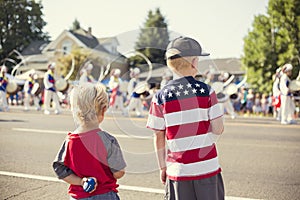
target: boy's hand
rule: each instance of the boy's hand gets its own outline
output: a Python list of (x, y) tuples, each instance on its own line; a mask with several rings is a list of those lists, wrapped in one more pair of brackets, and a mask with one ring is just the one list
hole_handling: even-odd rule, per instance
[(91, 193), (95, 191), (97, 187), (97, 179), (93, 177), (90, 177), (86, 178), (86, 177), (82, 179), (82, 186), (85, 192)]
[(166, 168), (164, 168), (160, 170), (160, 177), (161, 181), (165, 186), (166, 178)]

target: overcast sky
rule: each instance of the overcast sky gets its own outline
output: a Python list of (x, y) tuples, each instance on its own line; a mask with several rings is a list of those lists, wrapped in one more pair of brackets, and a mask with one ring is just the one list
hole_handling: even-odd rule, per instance
[(76, 1), (72, 0), (42, 0), (44, 19), (47, 23), (45, 29), (50, 35), (52, 40), (56, 38), (62, 31), (71, 27), (75, 19), (79, 21), (82, 28), (87, 29), (92, 26), (93, 35), (99, 38), (117, 36), (120, 41), (119, 51), (129, 51), (134, 42), (130, 35), (135, 35), (145, 22), (149, 10), (154, 10), (159, 7), (161, 12), (166, 19), (170, 31), (197, 39), (204, 47), (206, 51), (211, 53), (211, 58), (217, 58), (240, 57), (243, 52), (243, 39), (251, 27), (255, 15), (262, 14), (266, 14), (268, 2), (268, 0), (168, 0), (83, 0)]

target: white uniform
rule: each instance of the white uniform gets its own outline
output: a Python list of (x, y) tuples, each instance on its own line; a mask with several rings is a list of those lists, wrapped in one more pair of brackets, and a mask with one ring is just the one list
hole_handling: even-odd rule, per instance
[(134, 91), (139, 82), (137, 78), (133, 78), (129, 81), (128, 86), (128, 94), (129, 104), (126, 109), (128, 110), (125, 112), (129, 113), (129, 112), (134, 109), (136, 113), (137, 116), (140, 117), (142, 116), (143, 106), (142, 101), (139, 94), (135, 93)]
[(30, 104), (30, 99), (33, 98), (34, 104), (36, 108), (36, 110), (40, 110), (39, 99), (36, 95), (32, 94), (33, 85), (35, 84), (35, 80), (31, 78), (27, 79), (24, 85), (24, 110), (29, 110)]
[(45, 88), (44, 93), (45, 91), (44, 102), (45, 109), (44, 112), (46, 114), (50, 114), (50, 104), (52, 98), (54, 104), (55, 114), (59, 114), (61, 111), (61, 109), (58, 96), (56, 92), (55, 85), (54, 87), (55, 81), (54, 76), (51, 70), (50, 69), (45, 73), (43, 81)]
[[(120, 90), (120, 85), (122, 84), (122, 80), (121, 79), (117, 77), (111, 76), (108, 84), (109, 88), (112, 92), (110, 99), (110, 107), (108, 111), (108, 112), (117, 111), (115, 110), (119, 109), (123, 112), (121, 113), (125, 113), (123, 98), (123, 95), (121, 91)], [(112, 102), (113, 100), (111, 99), (114, 99), (114, 102)]]
[(280, 83), (281, 99), (281, 123), (283, 124), (287, 124), (292, 122), (293, 118), (294, 111), (295, 107), (294, 103), (292, 99), (292, 96), (289, 90), (288, 86), (291, 81), (287, 75), (288, 74), (283, 74), (280, 79)]
[(1, 110), (6, 111), (10, 110), (9, 109), (7, 101), (7, 99), (6, 94), (7, 96), (6, 88), (8, 83), (8, 79), (5, 75), (5, 71), (4, 74), (1, 70), (0, 75), (0, 112)]

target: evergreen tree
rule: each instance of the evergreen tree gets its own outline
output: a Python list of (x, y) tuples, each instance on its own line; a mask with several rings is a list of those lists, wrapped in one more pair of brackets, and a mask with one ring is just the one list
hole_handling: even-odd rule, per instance
[(21, 51), (28, 45), (33, 41), (38, 40), (43, 40), (47, 41), (49, 38), (48, 34), (43, 32), (43, 28), (46, 24), (42, 17), (43, 15), (42, 10), (43, 6), (42, 6), (41, 2), (36, 3), (34, 0), (0, 0), (0, 61), (4, 58), (14, 49)]
[(75, 31), (81, 28), (80, 23), (76, 18), (75, 21), (74, 21), (72, 26), (71, 31)]
[[(143, 28), (141, 28), (138, 40), (135, 45), (135, 50), (140, 52), (150, 59), (149, 60), (153, 63), (165, 64), (164, 56), (166, 47), (167, 47), (169, 40), (168, 26), (166, 22), (165, 18), (161, 13), (159, 8), (157, 8), (154, 13), (150, 10), (149, 12)], [(140, 64), (145, 64), (146, 62), (144, 59), (138, 56), (133, 57), (129, 59), (133, 65)]]
[(242, 59), (244, 67), (247, 67), (248, 77), (248, 81), (251, 85), (251, 87), (260, 92), (271, 92), (272, 88), (272, 76), (278, 67), (280, 67), (286, 63), (291, 63), (294, 67), (293, 77), (297, 76), (300, 65), (300, 56), (299, 52), (300, 48), (300, 31), (299, 33), (300, 25), (300, 0), (270, 0), (268, 6), (267, 15), (260, 15), (255, 17), (253, 24), (253, 28), (244, 39), (244, 55)]

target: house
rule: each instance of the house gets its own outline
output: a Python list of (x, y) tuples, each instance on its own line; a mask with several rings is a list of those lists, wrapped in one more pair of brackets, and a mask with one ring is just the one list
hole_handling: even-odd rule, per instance
[[(236, 58), (224, 58), (220, 59), (212, 59), (200, 60), (199, 63), (198, 68), (199, 72), (198, 76), (202, 77), (206, 75), (205, 74), (209, 72), (209, 73), (214, 74), (216, 79), (222, 72), (227, 72), (231, 75), (232, 75), (236, 76), (234, 80), (240, 79), (238, 80), (242, 80), (243, 76), (245, 75), (246, 71), (242, 69), (241, 63), (240, 59)], [(150, 81), (159, 82), (161, 81), (162, 77), (162, 76), (167, 68), (167, 66), (162, 66), (152, 71), (152, 75)], [(148, 76), (149, 72), (142, 72), (140, 76), (141, 79), (144, 79)]]
[(74, 31), (69, 30), (65, 30), (54, 40), (49, 43), (47, 43), (40, 41), (36, 41), (31, 44), (25, 49), (21, 53), (24, 57), (27, 62), (24, 66), (20, 67), (20, 71), (27, 71), (31, 69), (42, 70), (47, 70), (48, 63), (51, 62), (62, 55), (69, 54), (73, 49), (78, 48), (82, 48), (86, 50), (91, 54), (89, 58), (94, 66), (93, 73), (93, 77), (97, 79), (104, 70), (109, 63), (112, 69), (117, 67), (121, 69), (122, 73), (128, 72), (128, 66), (126, 57), (120, 54), (117, 50), (118, 43), (117, 38), (113, 37), (109, 38), (97, 38), (92, 34), (92, 30), (90, 27), (87, 31), (81, 28)]

